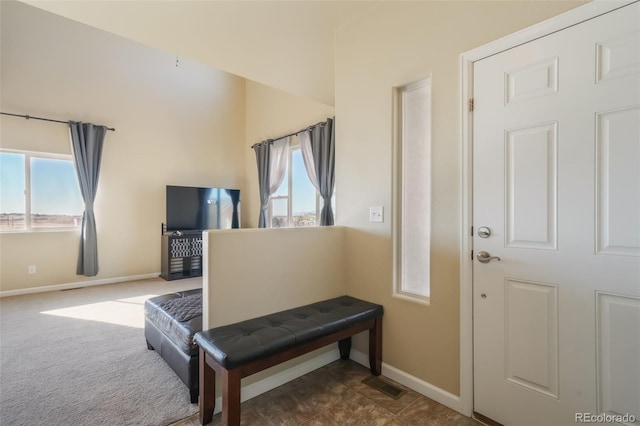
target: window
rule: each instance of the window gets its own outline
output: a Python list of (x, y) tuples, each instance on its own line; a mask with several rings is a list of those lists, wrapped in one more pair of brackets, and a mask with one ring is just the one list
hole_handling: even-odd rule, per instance
[(430, 294), (430, 248), (431, 172), (431, 78), (395, 89), (394, 93), (395, 103), (395, 123), (396, 135), (394, 143), (394, 222), (393, 226), (394, 238), (394, 295), (424, 302), (428, 302)]
[(286, 175), (281, 185), (271, 197), (269, 208), (269, 220), (272, 228), (285, 227), (303, 227), (318, 226), (321, 201), (315, 188), (309, 179), (305, 168), (301, 150), (299, 146), (290, 146)]
[(79, 188), (75, 169), (70, 155), (58, 155), (2, 150), (0, 154), (0, 231), (25, 230), (78, 227), (81, 223), (84, 205)]

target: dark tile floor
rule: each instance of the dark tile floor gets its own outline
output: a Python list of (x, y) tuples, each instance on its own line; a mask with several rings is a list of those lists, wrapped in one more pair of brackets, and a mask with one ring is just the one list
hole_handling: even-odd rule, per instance
[[(241, 425), (253, 426), (303, 425), (307, 426), (326, 425), (386, 425), (390, 426), (445, 425), (475, 426), (479, 423), (409, 389), (387, 378), (383, 379), (406, 392), (397, 400), (363, 383), (370, 374), (368, 369), (352, 361), (343, 361), (339, 360), (243, 403)], [(172, 426), (186, 426), (199, 425), (197, 414)], [(219, 414), (214, 417), (213, 425), (219, 425), (221, 421)]]

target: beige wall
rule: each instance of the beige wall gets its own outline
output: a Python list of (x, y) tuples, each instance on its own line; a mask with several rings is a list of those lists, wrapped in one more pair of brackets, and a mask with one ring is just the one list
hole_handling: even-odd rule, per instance
[[(155, 50), (20, 3), (2, 1), (1, 25), (1, 110), (60, 119), (82, 120), (116, 127), (106, 137), (95, 209), (98, 232), (100, 272), (96, 279), (153, 273), (160, 271), (160, 225), (165, 219), (165, 184), (204, 186), (244, 187), (245, 124), (244, 120), (245, 80), (183, 58), (176, 67), (176, 55)], [(75, 275), (79, 233), (74, 232), (0, 234), (0, 290), (4, 291), (89, 280), (89, 278)], [(6, 148), (71, 153), (66, 125), (4, 117), (2, 121), (0, 145)], [(37, 275), (27, 275), (27, 265), (37, 265)]]
[(243, 196), (243, 210), (248, 219), (243, 225), (247, 227), (257, 227), (260, 204), (257, 182), (257, 169), (254, 151), (250, 147), (254, 144), (267, 139), (285, 135), (321, 121), (334, 115), (334, 108), (307, 98), (297, 96), (251, 81), (247, 79), (246, 90), (246, 139), (245, 154), (246, 168), (245, 173), (247, 185), (247, 190)]
[(316, 227), (310, 228), (216, 230), (204, 232), (204, 242), (207, 258), (204, 271), (203, 296), (206, 301), (203, 314), (203, 327), (210, 328), (228, 324), (300, 306), (346, 294), (344, 239), (344, 227)]
[[(204, 266), (203, 295), (203, 328), (209, 328), (228, 324), (348, 294), (345, 276), (344, 227), (318, 227), (314, 228), (218, 230), (204, 232), (203, 240), (207, 259)], [(337, 349), (334, 344), (243, 379), (243, 387), (267, 378), (271, 375), (289, 369), (293, 372), (303, 363)], [(296, 373), (288, 373), (290, 379), (297, 377)], [(250, 393), (246, 388), (243, 393)]]
[[(459, 114), (459, 55), (466, 51), (577, 6), (578, 2), (488, 2), (484, 1), (454, 2), (391, 2), (381, 2), (338, 31), (336, 38), (336, 146), (337, 224), (346, 226), (347, 278), (349, 294), (384, 305), (384, 362), (458, 396), (460, 389), (459, 309), (460, 169)], [(432, 210), (431, 305), (427, 306), (392, 298), (391, 182), (392, 122), (392, 88), (422, 79), (432, 75), (432, 156)], [(368, 222), (368, 207), (384, 205), (385, 223), (373, 224)], [(360, 339), (355, 347), (365, 352), (365, 343)]]
[(124, 37), (186, 56), (219, 69), (290, 92), (309, 97), (330, 105), (334, 103), (334, 30), (373, 4), (376, 0), (340, 1), (210, 1), (83, 1), (21, 0), (30, 4)]

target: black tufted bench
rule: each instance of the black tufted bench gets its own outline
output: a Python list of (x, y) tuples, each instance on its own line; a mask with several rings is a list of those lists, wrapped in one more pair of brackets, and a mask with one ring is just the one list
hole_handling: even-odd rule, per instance
[(337, 298), (315, 303), (249, 320), (196, 333), (194, 340), (200, 348), (199, 361), (200, 421), (203, 425), (212, 421), (215, 404), (215, 373), (221, 374), (222, 383), (222, 425), (240, 425), (240, 400), (241, 378), (245, 377), (332, 343), (338, 342), (341, 359), (348, 359), (351, 345), (351, 336), (369, 330), (369, 360), (372, 374), (380, 376), (382, 357), (382, 321), (383, 307), (348, 296), (342, 296)]
[(198, 383), (199, 354), (198, 347), (193, 340), (195, 333), (202, 330), (202, 288), (167, 294), (151, 298), (145, 301), (144, 309), (145, 313), (145, 336), (148, 349), (155, 349), (186, 385), (189, 389), (191, 403), (197, 403), (199, 394)]

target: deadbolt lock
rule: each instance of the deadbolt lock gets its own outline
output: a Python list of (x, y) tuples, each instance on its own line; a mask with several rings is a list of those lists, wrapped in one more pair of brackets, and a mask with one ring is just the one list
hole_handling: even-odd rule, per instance
[(477, 233), (480, 238), (488, 238), (491, 234), (491, 229), (485, 226), (483, 226), (479, 228), (478, 229)]

